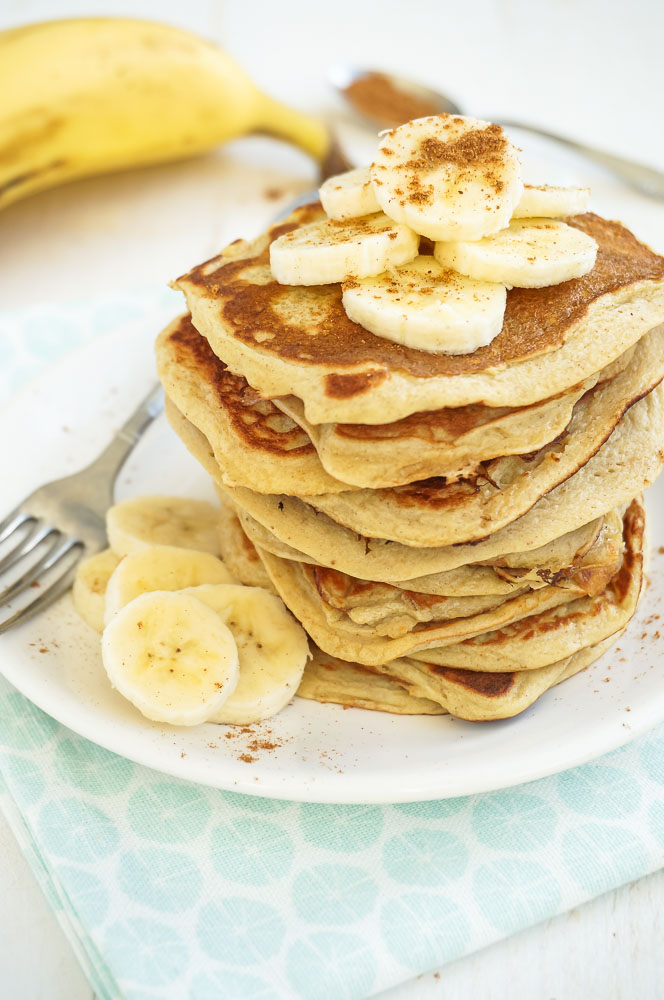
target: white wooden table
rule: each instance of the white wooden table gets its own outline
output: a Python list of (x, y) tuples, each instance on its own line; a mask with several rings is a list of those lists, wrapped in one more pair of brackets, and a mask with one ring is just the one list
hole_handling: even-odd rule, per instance
[[(231, 51), (265, 90), (306, 109), (334, 108), (322, 75), (325, 68), (341, 61), (395, 70), (449, 90), (472, 114), (529, 120), (664, 168), (664, 131), (662, 127), (664, 7), (645, 0), (592, 2), (585, 0), (533, 3), (528, 0), (478, 0), (472, 5), (426, 2), (336, 0), (333, 6), (295, 0), (251, 3), (191, 0), (185, 5), (169, 0), (9, 0), (0, 9), (0, 29), (26, 20), (87, 14), (121, 14), (166, 19), (213, 38)], [(45, 194), (7, 210), (0, 220), (0, 309), (35, 301), (72, 298), (164, 283), (235, 237), (255, 234), (283, 203), (313, 183), (313, 168), (300, 154), (265, 140), (247, 139), (197, 161), (87, 181)], [(664, 896), (664, 873), (659, 873), (384, 995), (385, 1000), (497, 1000), (526, 997), (535, 1000), (604, 1000), (608, 997), (651, 999), (664, 995), (661, 979)], [(0, 965), (3, 997), (13, 1000), (90, 1000), (91, 992), (64, 937), (5, 824), (0, 820)], [(591, 183), (596, 210), (623, 219), (660, 250), (664, 249), (664, 206), (625, 192), (608, 177), (575, 159), (557, 159), (556, 179)], [(552, 148), (522, 140), (527, 161), (535, 172), (545, 168)]]

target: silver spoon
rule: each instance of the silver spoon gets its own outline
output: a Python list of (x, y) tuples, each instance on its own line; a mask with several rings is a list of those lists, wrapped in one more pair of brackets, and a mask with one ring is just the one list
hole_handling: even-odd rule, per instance
[[(399, 76), (366, 69), (362, 70), (350, 67), (336, 67), (329, 75), (330, 80), (344, 99), (369, 122), (389, 127), (415, 117), (443, 113), (458, 115), (465, 114), (458, 104), (443, 94)], [(664, 173), (653, 168), (604, 151), (533, 125), (503, 119), (496, 124), (528, 131), (560, 143), (600, 165), (645, 195), (664, 200)], [(366, 86), (372, 83), (373, 102), (366, 99)], [(358, 85), (365, 82), (364, 94)]]

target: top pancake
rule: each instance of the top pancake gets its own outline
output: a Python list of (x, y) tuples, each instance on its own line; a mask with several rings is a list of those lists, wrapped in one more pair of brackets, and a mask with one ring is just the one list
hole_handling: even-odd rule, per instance
[(502, 331), (491, 344), (468, 355), (451, 356), (414, 350), (377, 336), (349, 320), (342, 306), (340, 285), (298, 286), (279, 285), (272, 277), (269, 265), (269, 244), (280, 235), (324, 216), (318, 203), (298, 209), (286, 220), (251, 243), (237, 241), (216, 257), (174, 282), (185, 294), (196, 327), (208, 340), (216, 355), (267, 397), (294, 395), (303, 400), (307, 420), (314, 424), (332, 422), (383, 424), (421, 411), (479, 403), (496, 407), (527, 405), (570, 388), (615, 359), (664, 318), (664, 261), (619, 224), (588, 213), (566, 221), (594, 237), (599, 247), (596, 265), (586, 276), (546, 288), (509, 290)]

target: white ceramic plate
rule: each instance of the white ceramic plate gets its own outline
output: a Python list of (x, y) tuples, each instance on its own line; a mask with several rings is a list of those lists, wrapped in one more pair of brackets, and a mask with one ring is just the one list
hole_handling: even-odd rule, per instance
[[(400, 717), (296, 700), (274, 719), (243, 732), (209, 724), (187, 730), (148, 722), (110, 687), (101, 663), (98, 637), (77, 617), (68, 596), (36, 620), (0, 637), (0, 668), (9, 681), (40, 708), (80, 735), (146, 766), (192, 781), (257, 795), (319, 802), (393, 802), (458, 796), (517, 784), (579, 764), (622, 744), (664, 718), (664, 688), (657, 618), (664, 593), (664, 556), (656, 551), (664, 544), (663, 507), (664, 488), (655, 487), (648, 500), (652, 549), (649, 586), (636, 619), (615, 648), (588, 670), (544, 695), (533, 707), (513, 720), (477, 725), (445, 717)], [(155, 330), (147, 324), (119, 329), (59, 363), (14, 399), (0, 418), (4, 473), (0, 485), (0, 516), (44, 481), (75, 471), (98, 453), (155, 379), (152, 346)], [(162, 418), (155, 423), (121, 472), (117, 485), (117, 497), (162, 492), (212, 498), (211, 485)]]

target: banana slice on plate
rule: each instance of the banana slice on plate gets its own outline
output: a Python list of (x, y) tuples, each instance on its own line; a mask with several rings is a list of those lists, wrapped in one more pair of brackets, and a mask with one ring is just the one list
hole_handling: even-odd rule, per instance
[(554, 218), (570, 216), (586, 212), (591, 189), (578, 187), (536, 186), (526, 184), (521, 197), (513, 213), (513, 218)]
[(157, 591), (176, 591), (204, 584), (229, 584), (237, 582), (221, 560), (207, 552), (171, 546), (160, 546), (147, 547), (124, 557), (110, 577), (106, 590), (106, 605), (104, 619), (107, 625), (118, 611), (142, 593)]
[(204, 602), (225, 621), (233, 635), (238, 648), (240, 668), (238, 684), (234, 692), (208, 720), (223, 724), (247, 725), (272, 717), (292, 699), (299, 685), (309, 653), (307, 634), (288, 611), (280, 598), (260, 588), (226, 585), (196, 587), (186, 592)]
[(270, 262), (273, 275), (279, 283), (293, 285), (314, 285), (340, 282), (350, 276), (363, 277), (380, 273), (390, 266), (396, 266), (414, 258), (418, 254), (419, 237), (405, 225), (395, 222), (381, 212), (361, 218), (344, 221), (329, 219), (303, 226), (279, 237), (270, 245)]
[(348, 282), (343, 285), (343, 305), (349, 318), (377, 335), (412, 348), (425, 351), (458, 354), (470, 353), (490, 343), (501, 330), (506, 302), (505, 285), (471, 279), (443, 267), (432, 257), (421, 255), (409, 263), (377, 277)]
[(107, 510), (106, 525), (110, 548), (119, 556), (124, 556), (156, 544), (170, 545), (209, 552), (215, 555), (219, 554), (217, 531), (219, 512), (211, 503), (180, 497), (156, 495), (137, 497), (120, 502)]
[(596, 260), (597, 243), (585, 233), (560, 221), (551, 219), (523, 219), (512, 221), (506, 229), (476, 242), (449, 242), (435, 243), (434, 258), (442, 265), (479, 280), (501, 282), (510, 287), (544, 287), (580, 277), (592, 270)]
[(472, 118), (443, 114), (417, 119), (384, 134), (370, 171), (373, 187), (379, 205), (388, 216), (411, 227), (416, 232), (435, 240), (476, 240), (507, 226), (523, 189), (517, 152), (500, 126)]
[(77, 568), (73, 586), (72, 595), (74, 606), (77, 612), (91, 628), (101, 633), (104, 627), (105, 597), (108, 583), (120, 560), (110, 549), (106, 549), (80, 562)]
[(319, 196), (324, 210), (331, 219), (344, 220), (363, 216), (379, 212), (380, 208), (372, 186), (370, 172), (368, 167), (360, 167), (326, 179), (319, 190)]
[(213, 609), (189, 593), (153, 592), (140, 595), (123, 608), (105, 628), (102, 639), (102, 660), (112, 685), (150, 720), (191, 727), (207, 720), (218, 711), (235, 689), (239, 674), (238, 650), (233, 635)]

